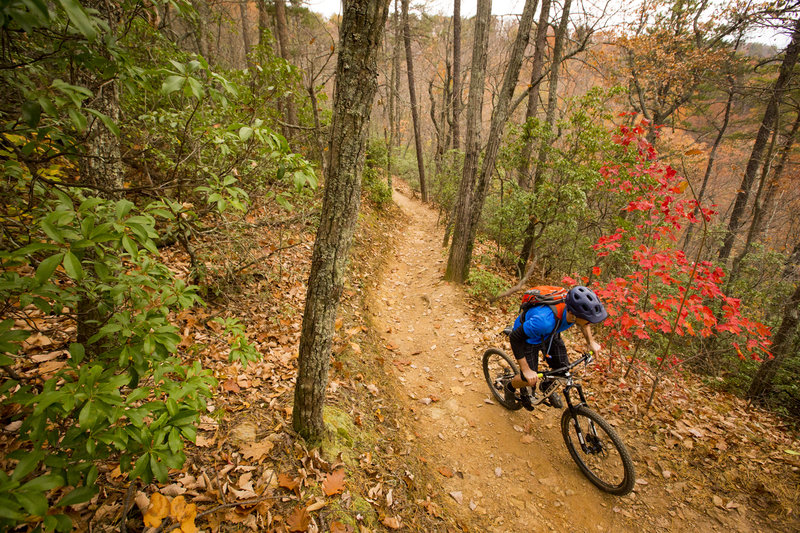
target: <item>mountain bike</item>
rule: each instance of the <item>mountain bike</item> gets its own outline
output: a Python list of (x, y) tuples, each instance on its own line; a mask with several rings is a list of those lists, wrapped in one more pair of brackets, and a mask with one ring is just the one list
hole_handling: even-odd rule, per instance
[[(584, 475), (600, 489), (611, 494), (622, 496), (631, 492), (635, 483), (634, 465), (628, 450), (612, 426), (597, 413), (588, 407), (582, 386), (571, 373), (572, 369), (582, 364), (587, 365), (593, 361), (593, 354), (587, 353), (566, 367), (538, 373), (540, 383), (548, 385), (541, 395), (532, 390), (531, 401), (534, 406), (540, 404), (553, 395), (562, 390), (567, 405), (561, 417), (561, 432), (568, 451)], [(500, 349), (491, 348), (484, 351), (482, 362), (484, 376), (495, 400), (506, 409), (517, 410), (522, 407), (519, 401), (507, 402), (505, 398), (504, 387), (519, 371), (515, 361)], [(578, 402), (572, 403), (576, 391)]]

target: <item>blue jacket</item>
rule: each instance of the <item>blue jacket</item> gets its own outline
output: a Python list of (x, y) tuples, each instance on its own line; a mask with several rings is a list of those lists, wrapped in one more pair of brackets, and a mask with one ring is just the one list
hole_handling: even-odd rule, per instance
[[(540, 344), (546, 340), (549, 341), (549, 337), (556, 326), (556, 318), (552, 310), (547, 306), (541, 305), (537, 305), (528, 310), (525, 314), (525, 320), (523, 326), (523, 330), (528, 337), (527, 342), (530, 344)], [(566, 315), (567, 311), (565, 306), (563, 313), (561, 322), (557, 334), (571, 327), (575, 323), (569, 323), (566, 319)], [(517, 329), (521, 323), (521, 315), (517, 317), (514, 323), (513, 329)]]

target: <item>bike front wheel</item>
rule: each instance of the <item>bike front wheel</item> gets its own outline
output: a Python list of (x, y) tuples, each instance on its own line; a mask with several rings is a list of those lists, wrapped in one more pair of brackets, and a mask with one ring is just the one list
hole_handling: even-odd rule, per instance
[(512, 410), (517, 410), (521, 408), (521, 404), (517, 401), (512, 404), (506, 401), (504, 389), (505, 384), (513, 378), (517, 373), (516, 366), (512, 359), (503, 351), (495, 348), (490, 348), (484, 352), (482, 362), (483, 370), (485, 379), (494, 398), (498, 403), (507, 409)]
[(626, 447), (611, 425), (598, 414), (585, 406), (581, 405), (575, 408), (574, 417), (568, 408), (561, 417), (561, 429), (563, 438), (571, 456), (587, 478), (600, 489), (611, 494), (622, 496), (631, 492), (635, 483), (635, 475), (633, 462)]

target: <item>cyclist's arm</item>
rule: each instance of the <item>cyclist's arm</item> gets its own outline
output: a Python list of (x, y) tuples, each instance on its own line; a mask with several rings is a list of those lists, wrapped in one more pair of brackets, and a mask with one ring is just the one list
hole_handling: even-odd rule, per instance
[(530, 368), (528, 363), (527, 358), (516, 359), (521, 372), (521, 375), (528, 384), (534, 385), (537, 380), (537, 372)]
[(594, 352), (597, 356), (603, 348), (594, 340), (591, 329), (591, 325), (588, 323), (583, 325), (578, 325), (585, 339), (590, 350)]

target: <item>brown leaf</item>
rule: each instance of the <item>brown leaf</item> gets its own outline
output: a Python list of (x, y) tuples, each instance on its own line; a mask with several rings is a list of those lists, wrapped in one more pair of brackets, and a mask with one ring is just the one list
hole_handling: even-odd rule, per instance
[(159, 527), (162, 520), (170, 515), (170, 503), (168, 499), (159, 493), (154, 493), (150, 500), (150, 505), (144, 515), (144, 525), (151, 527)]
[(327, 496), (332, 496), (343, 492), (345, 487), (344, 488), (345, 469), (338, 469), (332, 473), (328, 474), (322, 484), (322, 489)]
[(223, 390), (230, 392), (239, 393), (241, 390), (236, 379), (231, 378), (223, 382), (222, 386)]
[(380, 522), (384, 525), (392, 529), (400, 529), (402, 526), (399, 518), (395, 516), (391, 517), (386, 517)]
[(259, 461), (273, 449), (274, 445), (272, 441), (266, 439), (256, 443), (251, 443), (241, 447), (241, 450), (244, 458), (251, 458), (257, 461)]
[(288, 517), (286, 523), (290, 532), (300, 533), (306, 531), (310, 522), (311, 517), (306, 508), (304, 507), (298, 506), (293, 512), (291, 516)]
[(353, 533), (353, 529), (350, 525), (346, 525), (340, 522), (332, 522), (330, 525), (330, 533)]
[(290, 477), (288, 474), (282, 473), (278, 475), (278, 485), (289, 490), (294, 491), (299, 487), (300, 481), (297, 479)]
[(452, 470), (446, 467), (440, 467), (437, 469), (440, 474), (447, 478), (452, 478), (454, 474)]

